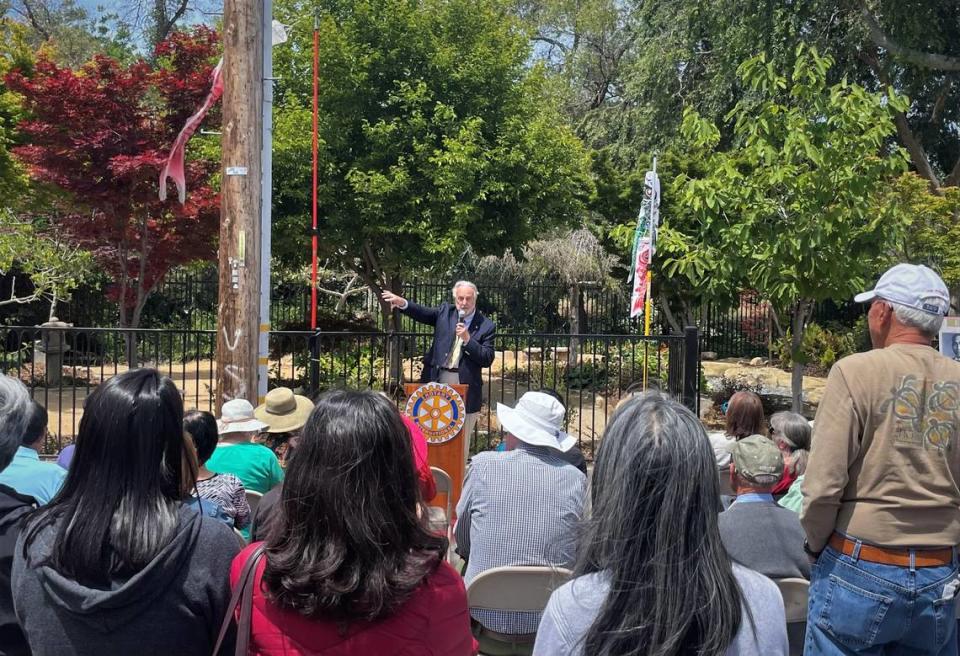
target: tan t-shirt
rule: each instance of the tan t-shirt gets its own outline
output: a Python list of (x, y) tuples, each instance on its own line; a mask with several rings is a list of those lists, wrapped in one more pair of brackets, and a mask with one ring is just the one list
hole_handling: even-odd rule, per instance
[(802, 488), (803, 506), (801, 520), (812, 550), (822, 550), (834, 530), (881, 546), (948, 546), (960, 543), (960, 365), (924, 345), (899, 344), (844, 358), (832, 367), (815, 422), (811, 452)]

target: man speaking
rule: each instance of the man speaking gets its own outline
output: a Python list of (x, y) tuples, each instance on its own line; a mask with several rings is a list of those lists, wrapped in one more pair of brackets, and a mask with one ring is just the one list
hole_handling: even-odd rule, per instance
[(469, 456), (470, 439), (482, 404), (482, 368), (491, 366), (495, 356), (493, 344), (496, 329), (493, 322), (476, 309), (478, 289), (471, 281), (457, 281), (452, 290), (454, 304), (443, 303), (437, 308), (427, 308), (388, 291), (382, 293), (383, 300), (420, 323), (434, 326), (434, 336), (432, 344), (424, 359), (424, 366), (421, 382), (438, 382), (448, 384), (463, 384), (468, 386), (464, 429), (465, 459)]

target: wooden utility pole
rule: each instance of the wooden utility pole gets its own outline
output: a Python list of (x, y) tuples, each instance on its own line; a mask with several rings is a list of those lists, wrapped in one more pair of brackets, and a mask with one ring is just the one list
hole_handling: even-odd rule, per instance
[(216, 406), (218, 415), (222, 402), (242, 397), (257, 405), (258, 344), (260, 323), (261, 249), (261, 173), (263, 76), (264, 14), (262, 0), (225, 0), (223, 34), (224, 55), (223, 70), (224, 85), (223, 102), (221, 221), (219, 248), (219, 299), (217, 332), (216, 375), (217, 379)]

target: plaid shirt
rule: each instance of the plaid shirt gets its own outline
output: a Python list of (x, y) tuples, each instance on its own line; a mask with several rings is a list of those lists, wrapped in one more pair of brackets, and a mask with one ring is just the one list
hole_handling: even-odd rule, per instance
[[(468, 582), (485, 570), (501, 566), (536, 565), (572, 566), (576, 556), (576, 529), (583, 512), (587, 478), (574, 466), (560, 458), (557, 450), (520, 443), (516, 449), (508, 452), (483, 452), (472, 459), (457, 508), (458, 521), (455, 528), (457, 551), (469, 560), (464, 579)], [(475, 611), (472, 616), (487, 628), (505, 634), (535, 633), (542, 614), (499, 611)]]

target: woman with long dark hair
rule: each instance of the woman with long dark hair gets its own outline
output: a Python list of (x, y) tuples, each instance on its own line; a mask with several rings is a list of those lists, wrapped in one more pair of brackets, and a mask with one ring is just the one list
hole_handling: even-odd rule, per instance
[(243, 529), (249, 526), (251, 519), (251, 510), (246, 497), (246, 491), (240, 479), (231, 474), (218, 474), (207, 469), (206, 464), (216, 448), (218, 441), (218, 429), (216, 419), (211, 413), (193, 409), (184, 416), (184, 429), (192, 439), (195, 447), (198, 469), (196, 484), (196, 491), (199, 498), (216, 504), (237, 529)]
[(689, 410), (674, 401), (652, 393), (631, 401), (616, 411), (607, 427), (596, 459), (592, 491), (593, 512), (581, 542), (581, 554), (573, 580), (556, 590), (550, 599), (539, 628), (534, 654), (554, 656), (573, 654), (592, 656), (761, 654), (771, 656), (788, 653), (783, 603), (777, 587), (767, 578), (731, 562), (723, 546), (718, 529), (719, 487), (714, 457), (701, 423)]
[(195, 483), (196, 461), (183, 430), (183, 402), (172, 380), (151, 369), (138, 369), (115, 376), (96, 388), (86, 401), (77, 436), (75, 454), (62, 489), (51, 502), (29, 517), (16, 548), (13, 569), (14, 607), (34, 654), (148, 654), (209, 655), (229, 600), (228, 567), (239, 547), (235, 536), (225, 524), (197, 513), (182, 503)]
[[(455, 656), (475, 653), (463, 580), (443, 559), (447, 546), (445, 537), (429, 532), (419, 510), (420, 499), (409, 434), (393, 404), (374, 392), (331, 391), (318, 398), (287, 471), (275, 517), (254, 576), (251, 654), (294, 654), (323, 653), (336, 646), (336, 654), (361, 656), (417, 653)], [(230, 574), (234, 587), (247, 560), (255, 555), (260, 544), (253, 544), (236, 557)]]

